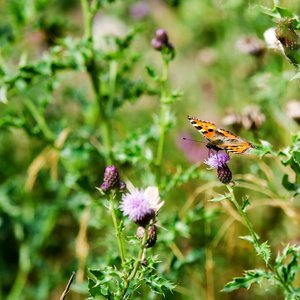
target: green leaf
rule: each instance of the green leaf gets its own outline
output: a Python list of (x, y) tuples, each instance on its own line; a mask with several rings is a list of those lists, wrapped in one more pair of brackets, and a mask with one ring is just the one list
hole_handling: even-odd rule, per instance
[(300, 253), (300, 246), (298, 245), (287, 245), (282, 252), (282, 254), (278, 254), (275, 260), (275, 266), (277, 270), (277, 271), (285, 281), (287, 284), (291, 284), (294, 281), (296, 273), (300, 271), (300, 267), (298, 264), (299, 257)]
[(108, 299), (112, 299), (111, 298), (112, 295), (108, 286), (102, 286), (98, 283), (89, 278), (88, 281), (88, 289), (90, 293), (93, 298), (100, 296), (103, 296)]
[(171, 282), (164, 278), (160, 277), (156, 275), (152, 275), (144, 277), (144, 281), (145, 280), (147, 285), (155, 292), (162, 295), (167, 291), (172, 291), (175, 287)]
[(297, 18), (297, 16), (287, 9), (277, 6), (276, 5), (273, 9), (267, 8), (269, 7), (260, 6), (261, 12), (274, 18), (278, 20), (284, 18)]
[(245, 288), (249, 289), (253, 283), (257, 283), (260, 284), (264, 278), (268, 279), (270, 278), (270, 274), (263, 270), (257, 269), (255, 270), (250, 270), (245, 272), (245, 276), (244, 277), (240, 277), (234, 278), (234, 280), (226, 284), (225, 287), (221, 290), (224, 292), (230, 292), (237, 289), (241, 288)]
[(300, 151), (293, 151), (292, 154), (293, 159), (295, 163), (297, 163), (300, 167)]
[(260, 246), (254, 244), (257, 252), (261, 257), (263, 257), (264, 260), (267, 264), (271, 256), (270, 246), (268, 245), (267, 241), (263, 243), (259, 245)]
[(251, 154), (255, 154), (260, 156), (261, 157), (265, 156), (266, 154), (270, 154), (275, 156), (276, 154), (276, 153), (273, 149), (273, 145), (271, 145), (268, 141), (262, 140), (261, 141), (261, 145), (259, 145), (258, 144), (257, 149), (251, 149)]
[(160, 81), (159, 76), (157, 76), (153, 68), (152, 68), (148, 66), (146, 66), (146, 70), (148, 74), (154, 81), (159, 81), (159, 79)]
[(253, 237), (251, 236), (239, 236), (239, 238), (247, 241), (251, 243), (254, 243)]
[(300, 186), (296, 184), (289, 181), (289, 176), (288, 174), (284, 174), (282, 180), (282, 184), (285, 189), (289, 191), (293, 192), (294, 196), (298, 195), (299, 193), (300, 195)]
[(210, 200), (207, 201), (214, 202), (219, 202), (225, 199), (229, 199), (228, 196), (224, 195), (220, 195), (219, 197), (216, 197)]
[(244, 201), (243, 199), (243, 203), (242, 210), (245, 211), (246, 211), (247, 207), (250, 206), (250, 202), (248, 196)]
[(298, 69), (296, 73), (291, 79), (292, 80), (296, 79), (300, 79), (300, 70)]

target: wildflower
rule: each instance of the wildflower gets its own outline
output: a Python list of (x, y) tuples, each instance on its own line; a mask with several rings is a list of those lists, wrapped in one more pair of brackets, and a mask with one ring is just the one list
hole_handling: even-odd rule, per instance
[(273, 48), (278, 49), (283, 52), (288, 61), (295, 66), (299, 66), (300, 62), (300, 56), (299, 52), (300, 46), (300, 38), (297, 34), (294, 29), (294, 19), (285, 18), (278, 21), (278, 28), (270, 28), (264, 33), (264, 37), (267, 44), (269, 48)]
[(230, 160), (229, 154), (221, 152), (223, 153), (219, 153), (211, 155), (205, 162), (205, 163), (211, 167), (207, 169), (212, 169), (217, 168), (217, 173), (219, 181), (223, 183), (223, 184), (227, 184), (231, 181), (232, 177), (232, 175), (231, 171), (227, 165), (227, 164)]
[(101, 185), (100, 190), (105, 193), (109, 193), (112, 190), (116, 190), (125, 191), (126, 187), (126, 185), (125, 183), (120, 181), (120, 179), (118, 171), (116, 167), (114, 166), (109, 166), (105, 169), (103, 182)]
[(136, 19), (142, 19), (146, 17), (149, 13), (149, 6), (146, 1), (139, 1), (131, 6), (130, 11), (131, 16)]
[(124, 216), (128, 215), (129, 218), (137, 224), (141, 226), (145, 226), (151, 222), (151, 220), (154, 220), (159, 210), (163, 206), (164, 202), (159, 203), (160, 199), (157, 187), (148, 187), (146, 190), (134, 188), (128, 193), (122, 196), (120, 208)]
[(149, 186), (151, 187), (147, 187), (144, 194), (147, 199), (148, 197), (148, 200), (150, 204), (150, 208), (153, 209), (156, 215), (158, 214), (158, 212), (163, 205), (164, 205), (164, 201), (160, 202), (159, 190), (158, 189), (156, 186)]
[(205, 162), (204, 160), (205, 164), (206, 164), (210, 166), (211, 167), (207, 169), (210, 170), (216, 168), (217, 168), (222, 165), (228, 163), (230, 160), (230, 158), (228, 154), (226, 153), (221, 152), (221, 153), (211, 155)]

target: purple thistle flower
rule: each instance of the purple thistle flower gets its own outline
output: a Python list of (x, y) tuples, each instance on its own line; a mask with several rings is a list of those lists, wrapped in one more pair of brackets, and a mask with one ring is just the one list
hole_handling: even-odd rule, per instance
[(215, 154), (214, 154), (209, 157), (205, 162), (205, 164), (209, 165), (210, 169), (209, 167), (208, 170), (220, 167), (229, 162), (230, 160), (230, 158), (228, 154), (223, 152)]
[(220, 152), (222, 153), (217, 153), (210, 156), (205, 162), (206, 164), (210, 166), (209, 170), (212, 169), (217, 168), (217, 173), (219, 181), (223, 183), (223, 184), (227, 184), (231, 181), (232, 177), (232, 173), (227, 164), (230, 160), (230, 156), (226, 153)]
[(138, 189), (134, 189), (131, 193), (124, 194), (121, 201), (120, 210), (124, 212), (123, 213), (124, 216), (128, 215), (129, 219), (130, 219), (135, 222), (139, 222), (141, 221), (150, 214), (151, 214), (152, 210), (150, 207), (150, 203), (147, 198), (144, 194), (144, 190), (143, 189), (139, 190)]

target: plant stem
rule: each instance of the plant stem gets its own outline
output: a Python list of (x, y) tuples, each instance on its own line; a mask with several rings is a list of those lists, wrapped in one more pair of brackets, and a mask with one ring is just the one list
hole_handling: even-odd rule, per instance
[(260, 244), (258, 240), (257, 236), (252, 227), (245, 213), (242, 209), (238, 202), (237, 201), (235, 197), (233, 189), (230, 185), (231, 184), (227, 184), (227, 187), (230, 193), (231, 200), (237, 209), (244, 220), (248, 229), (249, 230), (254, 242), (256, 246), (260, 248)]
[(160, 130), (160, 136), (158, 146), (157, 156), (156, 163), (157, 172), (156, 173), (156, 184), (158, 185), (160, 184), (161, 176), (161, 167), (163, 155), (164, 145), (165, 139), (166, 121), (166, 117), (168, 110), (168, 104), (165, 103), (167, 94), (166, 89), (166, 82), (168, 74), (168, 63), (167, 59), (163, 59), (163, 74), (160, 80), (161, 84), (161, 96), (160, 100), (161, 104), (161, 109)]
[(117, 298), (120, 300), (124, 297), (127, 291), (131, 280), (134, 279), (140, 266), (144, 251), (146, 248), (145, 246), (147, 241), (148, 233), (148, 226), (146, 226), (145, 231), (142, 242), (140, 248), (139, 252), (138, 257), (135, 262), (134, 267), (129, 276), (124, 281), (124, 283), (123, 288), (119, 297)]
[(105, 108), (101, 94), (101, 90), (100, 71), (95, 59), (95, 55), (94, 44), (92, 33), (92, 24), (95, 12), (94, 10), (92, 11), (88, 0), (81, 0), (81, 4), (83, 16), (84, 31), (84, 35), (87, 40), (87, 44), (90, 52), (88, 57), (86, 59), (86, 68), (92, 83), (93, 89), (95, 93), (99, 109), (99, 113), (101, 121), (100, 125), (102, 134), (103, 143), (105, 150), (105, 159), (108, 166), (113, 164), (111, 149), (111, 133), (110, 128), (109, 117)]
[(83, 17), (84, 35), (86, 39), (88, 39), (92, 38), (92, 29), (93, 13), (92, 13), (90, 8), (89, 1), (87, 0), (81, 0), (81, 5)]
[[(245, 213), (237, 201), (234, 194), (233, 187), (232, 187), (228, 184), (227, 183), (227, 187), (230, 193), (231, 200), (237, 209), (244, 220), (249, 231), (253, 239), (253, 244), (254, 242), (255, 249), (260, 249), (259, 254), (263, 252), (259, 241), (256, 234), (253, 229)], [(296, 292), (294, 288), (290, 283), (286, 283), (286, 282), (281, 276), (277, 269), (275, 268), (267, 261), (263, 258), (264, 260), (269, 269), (277, 276), (277, 281), (281, 283), (281, 284), (284, 288), (289, 294)]]
[(111, 212), (113, 221), (113, 222), (116, 232), (117, 239), (120, 255), (122, 265), (123, 265), (125, 261), (124, 256), (123, 244), (122, 244), (120, 228), (119, 229), (118, 222), (116, 212), (114, 206), (114, 197), (111, 192), (110, 195)]
[(109, 64), (109, 73), (110, 77), (109, 86), (109, 99), (107, 107), (107, 111), (109, 115), (111, 115), (113, 111), (114, 100), (115, 94), (116, 82), (117, 74), (118, 64), (116, 60), (111, 60)]
[(24, 103), (26, 107), (30, 112), (37, 123), (41, 131), (45, 137), (48, 141), (54, 141), (55, 137), (55, 135), (49, 128), (45, 121), (45, 120), (40, 114), (38, 110), (32, 102), (31, 100), (26, 98), (25, 100), (24, 98)]

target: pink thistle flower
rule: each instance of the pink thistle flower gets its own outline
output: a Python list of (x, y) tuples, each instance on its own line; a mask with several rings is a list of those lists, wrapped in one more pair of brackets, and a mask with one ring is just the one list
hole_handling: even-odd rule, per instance
[(221, 183), (226, 184), (230, 183), (230, 182), (232, 178), (232, 173), (227, 164), (230, 160), (230, 156), (226, 153), (220, 152), (222, 153), (217, 153), (210, 156), (205, 162), (206, 164), (210, 166), (209, 170), (212, 169), (217, 168), (217, 172), (218, 178)]
[(160, 209), (165, 202), (160, 202), (159, 194), (157, 187), (149, 187), (145, 190), (140, 190), (136, 188), (130, 189), (130, 193), (123, 194), (120, 204), (120, 209), (123, 213), (124, 217), (128, 215), (129, 219), (133, 221), (139, 225), (144, 226), (150, 223), (151, 220), (155, 219), (159, 209)]
[(210, 156), (207, 160), (204, 161), (205, 164), (209, 165), (210, 168), (207, 169), (209, 170), (220, 167), (229, 162), (230, 160), (230, 158), (228, 154), (226, 153), (221, 152), (221, 153), (214, 154)]

